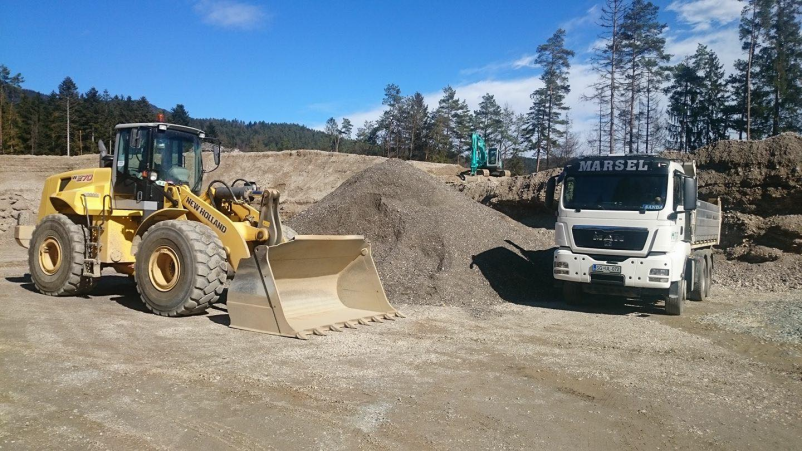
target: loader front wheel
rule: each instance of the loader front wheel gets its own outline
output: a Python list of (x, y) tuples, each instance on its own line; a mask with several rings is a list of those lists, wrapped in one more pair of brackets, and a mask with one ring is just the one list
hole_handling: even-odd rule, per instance
[(37, 290), (44, 294), (52, 296), (68, 296), (85, 294), (95, 287), (96, 280), (92, 278), (83, 276), (83, 267), (85, 255), (86, 237), (84, 233), (84, 227), (73, 222), (66, 216), (62, 214), (53, 214), (45, 217), (36, 227), (32, 235), (29, 250), (28, 260), (31, 277)]
[(218, 300), (223, 290), (228, 268), (225, 252), (221, 242), (215, 233), (205, 225), (194, 221), (170, 220), (156, 224), (145, 232), (136, 255), (135, 274), (137, 289), (143, 301), (150, 310), (162, 316), (183, 316), (201, 313)]

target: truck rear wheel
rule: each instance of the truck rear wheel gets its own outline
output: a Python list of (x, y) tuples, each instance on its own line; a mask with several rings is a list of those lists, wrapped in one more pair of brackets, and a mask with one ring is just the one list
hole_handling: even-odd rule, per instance
[(62, 214), (47, 215), (38, 225), (33, 232), (28, 253), (29, 268), (32, 280), (38, 291), (44, 294), (52, 296), (65, 296), (86, 294), (96, 285), (96, 279), (83, 276), (83, 269), (86, 245), (85, 240), (84, 227), (73, 222), (66, 216)]
[(150, 310), (162, 316), (183, 316), (201, 313), (218, 300), (223, 290), (228, 268), (225, 251), (217, 235), (205, 225), (197, 222), (180, 220), (170, 220), (156, 224), (145, 232), (136, 255), (135, 274), (137, 289), (143, 301)]
[(709, 271), (707, 261), (705, 258), (700, 258), (697, 264), (694, 276), (698, 281), (695, 285), (695, 289), (693, 289), (688, 297), (690, 300), (697, 301), (704, 301), (709, 293)]
[(566, 303), (570, 305), (578, 305), (582, 304), (583, 298), (583, 293), (582, 288), (580, 284), (575, 282), (563, 282), (563, 297)]
[(679, 280), (681, 281), (672, 282), (665, 303), (666, 313), (670, 315), (681, 315), (683, 311), (686, 297), (686, 283), (684, 279)]

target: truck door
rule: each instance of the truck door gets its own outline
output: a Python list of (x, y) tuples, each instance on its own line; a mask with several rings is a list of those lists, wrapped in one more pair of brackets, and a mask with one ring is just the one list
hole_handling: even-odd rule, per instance
[[(114, 208), (121, 209), (154, 211), (160, 208), (159, 204), (163, 199), (159, 190), (152, 187), (153, 183), (148, 180), (148, 175), (152, 169), (152, 150), (150, 144), (150, 128), (132, 128), (118, 130), (115, 151), (115, 167), (113, 185), (113, 194)], [(139, 132), (138, 139), (134, 136), (138, 130)]]

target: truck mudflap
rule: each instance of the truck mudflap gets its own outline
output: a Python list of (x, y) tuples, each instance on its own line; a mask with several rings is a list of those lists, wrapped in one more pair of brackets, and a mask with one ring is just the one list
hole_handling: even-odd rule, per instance
[(311, 335), (325, 335), (330, 331), (340, 331), (344, 328), (355, 328), (357, 324), (368, 325), (404, 317), (388, 301), (373, 260), (369, 243), (361, 236), (299, 236), (290, 241), (273, 246), (257, 246), (251, 257), (242, 259), (229, 289), (227, 305), (232, 327), (247, 330), (304, 339)]

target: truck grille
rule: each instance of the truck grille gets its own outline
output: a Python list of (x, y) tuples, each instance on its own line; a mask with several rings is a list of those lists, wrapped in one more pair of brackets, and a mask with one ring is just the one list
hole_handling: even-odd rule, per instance
[(573, 226), (572, 231), (575, 244), (579, 247), (588, 248), (635, 251), (644, 249), (649, 232), (647, 228), (612, 227), (598, 226)]

